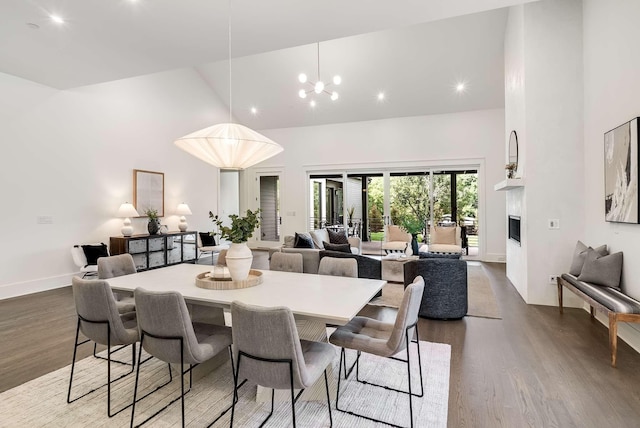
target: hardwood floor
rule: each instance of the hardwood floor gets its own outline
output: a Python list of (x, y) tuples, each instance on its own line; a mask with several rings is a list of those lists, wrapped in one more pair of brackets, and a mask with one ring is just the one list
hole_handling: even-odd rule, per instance
[[(453, 427), (636, 427), (640, 425), (640, 355), (623, 342), (619, 342), (618, 369), (609, 367), (608, 330), (597, 321), (592, 321), (585, 310), (568, 309), (560, 316), (557, 307), (527, 306), (506, 278), (504, 265), (484, 263), (483, 267), (491, 282), (503, 319), (499, 320), (469, 317), (456, 321), (419, 320), (420, 339), (451, 344), (452, 348), (448, 426)], [(75, 320), (71, 291), (69, 287), (61, 289), (0, 301), (0, 392), (69, 364), (71, 359)], [(265, 267), (265, 255), (258, 255), (256, 267)], [(85, 346), (85, 356), (91, 352), (90, 346)]]

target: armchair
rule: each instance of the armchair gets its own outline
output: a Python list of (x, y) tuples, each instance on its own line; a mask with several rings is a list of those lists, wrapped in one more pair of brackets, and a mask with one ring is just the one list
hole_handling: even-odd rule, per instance
[(404, 253), (408, 255), (413, 255), (413, 250), (411, 245), (412, 239), (412, 235), (404, 230), (399, 226), (395, 225), (384, 225), (384, 241), (381, 248), (387, 253), (397, 252)]

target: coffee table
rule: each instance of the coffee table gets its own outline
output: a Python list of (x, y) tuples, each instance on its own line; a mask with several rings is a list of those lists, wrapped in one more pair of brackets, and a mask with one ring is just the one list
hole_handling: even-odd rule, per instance
[(382, 258), (381, 263), (381, 271), (382, 279), (387, 281), (394, 282), (404, 283), (404, 265), (406, 262), (419, 259), (419, 256), (402, 256), (404, 257), (390, 258)]

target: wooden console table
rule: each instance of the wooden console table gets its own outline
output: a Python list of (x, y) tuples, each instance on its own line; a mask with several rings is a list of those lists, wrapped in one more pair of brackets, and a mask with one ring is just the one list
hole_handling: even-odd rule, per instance
[(132, 254), (137, 270), (141, 271), (187, 262), (195, 262), (196, 258), (197, 235), (197, 231), (187, 231), (185, 232), (171, 232), (160, 235), (150, 235), (146, 234), (134, 235), (127, 237), (110, 237), (110, 255), (116, 255), (126, 253)]

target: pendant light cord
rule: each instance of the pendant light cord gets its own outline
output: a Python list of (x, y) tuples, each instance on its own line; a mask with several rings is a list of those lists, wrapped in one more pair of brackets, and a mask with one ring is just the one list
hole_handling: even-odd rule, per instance
[(228, 40), (229, 62), (229, 123), (232, 123), (232, 107), (233, 103), (232, 98), (232, 89), (231, 66), (231, 57), (232, 59), (231, 52), (231, 0), (229, 0), (229, 7), (228, 30)]

